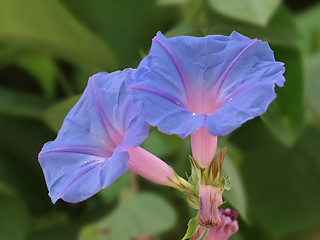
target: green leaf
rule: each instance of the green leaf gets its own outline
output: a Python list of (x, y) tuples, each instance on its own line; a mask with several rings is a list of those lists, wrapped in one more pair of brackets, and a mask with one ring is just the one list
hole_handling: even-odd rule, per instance
[(45, 111), (43, 115), (43, 119), (54, 132), (58, 132), (60, 129), (62, 125), (64, 119), (73, 106), (74, 106), (79, 99), (81, 95), (77, 95), (64, 100), (63, 100), (57, 103)]
[(42, 123), (40, 119), (12, 116), (7, 116), (3, 114), (0, 114), (0, 130), (1, 134), (0, 141), (0, 178), (7, 182), (16, 189), (26, 202), (30, 211), (39, 213), (45, 209), (53, 207), (47, 194), (47, 189), (41, 169), (37, 160), (37, 156), (44, 143), (55, 138), (55, 135)]
[(124, 187), (129, 185), (129, 172), (126, 172), (119, 178), (109, 186), (107, 188), (102, 190), (99, 194), (100, 197), (106, 202), (110, 203), (114, 201), (119, 198), (121, 192), (124, 188)]
[(264, 26), (266, 26), (272, 16), (279, 6), (281, 2), (280, 0), (258, 0), (260, 1), (254, 0), (209, 0), (210, 6), (214, 9), (227, 16), (243, 21)]
[(248, 238), (244, 238), (241, 234), (242, 233), (238, 232), (236, 233), (229, 238), (229, 240), (244, 240)]
[(22, 117), (40, 118), (42, 113), (48, 105), (48, 102), (44, 100), (40, 97), (35, 95), (22, 93), (13, 91), (5, 88), (0, 88), (0, 113), (6, 113), (4, 114), (14, 115)]
[(157, 0), (157, 4), (160, 5), (173, 5), (182, 4), (186, 4), (190, 2), (192, 0)]
[(27, 238), (29, 239), (34, 240), (58, 240), (56, 239), (62, 240), (66, 240), (77, 239), (77, 236), (79, 232), (79, 227), (68, 224), (67, 226), (61, 227), (52, 228), (48, 230), (30, 234), (31, 236)]
[(277, 60), (285, 63), (286, 71), (284, 75), (286, 79), (285, 86), (282, 88), (277, 88), (276, 90), (278, 94), (276, 101), (272, 103), (268, 110), (262, 117), (263, 120), (277, 139), (289, 146), (295, 143), (304, 125), (303, 87), (303, 67), (301, 54), (294, 48), (282, 46), (284, 47), (273, 47), (275, 54)]
[(107, 1), (101, 0), (92, 2), (87, 0), (62, 0), (63, 4), (79, 19), (93, 30), (112, 47), (118, 58), (120, 68), (125, 68), (129, 66), (136, 67), (139, 63), (144, 53), (149, 51), (152, 37), (154, 36), (157, 30), (166, 29), (166, 25), (179, 21), (180, 13), (179, 9), (174, 7), (159, 7), (155, 1), (145, 0), (134, 1), (130, 0), (112, 1)]
[[(320, 219), (320, 205), (317, 203), (320, 202), (319, 188), (320, 176), (320, 160), (319, 162), (320, 150), (319, 146), (320, 140), (320, 132), (318, 128), (310, 127), (306, 128), (294, 146), (290, 148), (276, 142), (272, 136), (258, 119), (252, 124), (248, 125), (232, 136), (232, 141), (240, 147), (246, 156), (241, 169), (246, 188), (246, 192), (250, 203), (248, 211), (254, 223), (274, 236), (279, 239), (289, 234), (295, 234), (300, 231), (310, 232), (315, 227), (319, 225)], [(303, 237), (299, 239), (307, 239)], [(236, 188), (234, 185), (232, 189)]]
[(80, 233), (80, 240), (89, 240), (102, 239), (115, 240), (130, 239), (143, 236), (153, 236), (170, 229), (174, 226), (176, 219), (176, 215), (172, 207), (161, 197), (155, 194), (145, 192), (147, 193), (140, 193), (134, 196), (128, 201), (121, 205), (110, 215), (96, 224), (86, 226)]
[(177, 26), (166, 33), (165, 34), (166, 37), (172, 37), (185, 35), (183, 36), (203, 36), (203, 35), (194, 22), (190, 20), (186, 20), (178, 24)]
[(48, 98), (53, 98), (53, 97), (55, 93), (55, 83), (54, 85), (56, 67), (54, 63), (50, 58), (43, 56), (25, 56), (19, 58), (15, 61), (17, 65), (26, 71), (36, 79), (39, 83), (45, 94)]
[(224, 191), (223, 195), (227, 202), (231, 204), (236, 210), (242, 218), (244, 220), (248, 222), (247, 206), (247, 202), (246, 193), (241, 175), (237, 167), (230, 158), (230, 154), (228, 154), (228, 150), (224, 160), (222, 169), (225, 174), (230, 177), (230, 178), (232, 182), (232, 187), (229, 191)]
[(176, 135), (170, 135), (172, 136), (166, 135), (161, 133), (156, 130), (152, 130), (154, 131), (151, 131), (147, 139), (143, 142), (142, 147), (157, 156), (162, 158), (176, 153), (181, 149), (182, 140)]
[(4, 0), (1, 2), (0, 15), (0, 42), (6, 45), (18, 46), (55, 55), (78, 64), (85, 64), (93, 66), (98, 66), (109, 71), (116, 69), (116, 59), (110, 48), (102, 41), (79, 22), (61, 5), (59, 1), (53, 0), (41, 1), (43, 0), (31, 0), (27, 1), (21, 0)]
[(10, 45), (8, 46), (1, 45), (0, 48), (0, 69), (13, 62), (22, 56), (26, 56), (34, 54), (32, 52), (17, 46)]
[[(97, 240), (101, 239), (101, 237), (102, 233), (105, 234), (106, 234), (110, 231), (109, 230), (103, 229), (97, 228), (99, 227), (92, 225), (93, 226), (88, 225), (90, 226), (86, 226), (81, 232), (79, 238), (79, 240)], [(102, 229), (102, 232), (101, 231)]]
[(237, 21), (222, 15), (216, 11), (208, 10), (207, 16), (208, 14), (209, 24), (207, 34), (218, 34), (229, 35), (232, 31), (236, 31), (247, 36), (251, 38), (259, 38), (266, 41), (283, 45), (288, 46), (288, 45), (293, 46), (295, 45), (300, 36), (299, 32), (294, 21), (292, 14), (285, 7), (281, 6), (275, 13), (269, 22), (267, 26), (263, 27), (247, 23)]
[(243, 163), (243, 159), (242, 152), (229, 140), (225, 137), (220, 137), (218, 142), (218, 146), (217, 151), (225, 147), (227, 148), (225, 157), (223, 162), (222, 171), (224, 175), (230, 178), (227, 182), (228, 184), (232, 181), (232, 188), (229, 190), (223, 192), (223, 196), (227, 201), (229, 203), (235, 208), (244, 221), (249, 222), (248, 215), (248, 209), (247, 202), (246, 191), (242, 176), (240, 170)]
[(188, 227), (187, 231), (182, 240), (185, 240), (190, 238), (196, 233), (200, 226), (198, 222), (199, 220), (199, 211), (195, 218), (190, 219), (188, 223)]
[(320, 13), (320, 4), (319, 4), (310, 8), (297, 16), (295, 20), (301, 35), (297, 44), (300, 50), (305, 53), (310, 53), (318, 51), (320, 51), (320, 23), (319, 19)]
[(27, 238), (29, 219), (29, 215), (27, 211), (26, 207), (19, 197), (12, 189), (0, 182), (0, 239), (6, 239), (23, 240)]
[(320, 73), (320, 54), (316, 54), (304, 57), (305, 82), (305, 91), (306, 105), (308, 110), (310, 114), (313, 118), (315, 120), (320, 124), (320, 93), (319, 95), (320, 83), (319, 79)]
[(289, 118), (282, 113), (277, 102), (272, 102), (274, 103), (271, 103), (268, 109), (267, 113), (261, 116), (262, 119), (266, 125), (278, 140), (284, 144), (289, 146), (293, 145), (298, 136), (295, 130), (292, 126), (291, 121)]

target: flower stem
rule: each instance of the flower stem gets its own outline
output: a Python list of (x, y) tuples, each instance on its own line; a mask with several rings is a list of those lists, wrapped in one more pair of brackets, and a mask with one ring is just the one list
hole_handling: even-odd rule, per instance
[(197, 239), (199, 240), (204, 240), (209, 232), (209, 228), (205, 228), (204, 232), (203, 233), (200, 238)]

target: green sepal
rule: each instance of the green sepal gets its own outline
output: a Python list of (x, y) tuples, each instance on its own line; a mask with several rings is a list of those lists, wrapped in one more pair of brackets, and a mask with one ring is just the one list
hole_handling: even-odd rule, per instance
[(189, 156), (189, 160), (191, 165), (191, 175), (188, 179), (190, 183), (194, 186), (198, 186), (200, 184), (201, 178), (200, 180), (201, 173), (201, 169), (200, 167), (192, 156)]
[(185, 197), (188, 203), (191, 207), (195, 209), (199, 209), (199, 201), (197, 197), (191, 194), (187, 193), (185, 193)]
[(220, 188), (222, 193), (223, 193), (224, 190), (230, 190), (231, 188), (231, 180), (229, 176), (222, 176), (216, 186)]
[(187, 231), (182, 240), (185, 240), (190, 238), (196, 233), (200, 226), (198, 222), (199, 222), (199, 211), (195, 218), (190, 219), (188, 223), (188, 227)]
[(215, 157), (210, 166), (209, 167), (208, 181), (209, 185), (213, 185), (213, 186), (217, 185), (220, 179), (221, 172), (222, 166), (225, 156), (227, 148), (223, 148)]
[(173, 187), (181, 192), (185, 193), (189, 193), (190, 194), (194, 192), (193, 186), (187, 181), (181, 177), (172, 169), (178, 182), (173, 181), (171, 178), (167, 178), (172, 182), (173, 185), (171, 186)]
[(229, 191), (231, 189), (232, 185), (231, 178), (228, 176), (227, 175), (224, 187), (225, 190)]

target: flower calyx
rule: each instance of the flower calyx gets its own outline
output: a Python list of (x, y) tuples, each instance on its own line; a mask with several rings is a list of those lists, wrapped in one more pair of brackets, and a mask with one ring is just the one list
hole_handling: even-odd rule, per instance
[(172, 183), (172, 186), (184, 194), (188, 203), (192, 208), (196, 209), (200, 209), (199, 198), (199, 191), (200, 185), (207, 185), (212, 187), (219, 188), (222, 196), (223, 190), (230, 190), (231, 186), (231, 182), (229, 177), (224, 175), (221, 171), (223, 162), (226, 154), (226, 148), (223, 148), (215, 157), (212, 161), (209, 166), (205, 168), (201, 168), (194, 158), (191, 156), (189, 156), (189, 160), (191, 165), (191, 175), (186, 177), (189, 179), (187, 181), (174, 172), (175, 176), (174, 180), (169, 178)]

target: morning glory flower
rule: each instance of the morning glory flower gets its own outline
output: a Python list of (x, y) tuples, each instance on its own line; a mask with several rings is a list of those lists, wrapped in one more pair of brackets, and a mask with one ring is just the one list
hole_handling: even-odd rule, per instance
[(99, 73), (91, 77), (82, 96), (66, 117), (56, 139), (45, 144), (39, 155), (39, 161), (44, 173), (49, 191), (49, 195), (54, 203), (60, 198), (73, 203), (85, 200), (109, 185), (122, 175), (131, 166), (132, 170), (152, 181), (165, 185), (173, 184), (168, 178), (175, 179), (175, 174), (171, 168), (160, 159), (138, 146), (147, 138), (149, 131), (149, 125), (141, 119), (139, 114), (140, 110), (133, 102), (128, 89), (125, 85), (124, 78), (133, 75), (136, 70), (130, 69), (109, 73)]
[(168, 134), (178, 134), (183, 138), (191, 134), (191, 142), (193, 155), (201, 167), (209, 166), (216, 152), (217, 136), (224, 136), (237, 128), (246, 121), (264, 113), (270, 103), (276, 96), (274, 89), (276, 84), (282, 88), (285, 80), (283, 76), (284, 70), (283, 63), (275, 61), (273, 53), (268, 44), (256, 39), (250, 39), (234, 31), (230, 36), (213, 35), (204, 37), (183, 36), (167, 38), (159, 32), (153, 39), (150, 53), (139, 65), (135, 74), (132, 78), (128, 78), (127, 83), (133, 94), (135, 99), (142, 107), (141, 116), (150, 124), (158, 127), (159, 131)]

